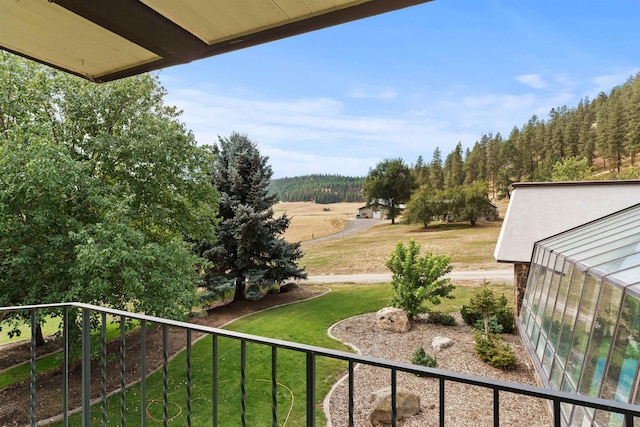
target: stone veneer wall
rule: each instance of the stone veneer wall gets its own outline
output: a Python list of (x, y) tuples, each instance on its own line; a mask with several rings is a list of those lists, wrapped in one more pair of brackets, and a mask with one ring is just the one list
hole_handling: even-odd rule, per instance
[(515, 317), (519, 317), (522, 304), (526, 289), (529, 272), (529, 264), (523, 264), (515, 263), (514, 266), (514, 313)]

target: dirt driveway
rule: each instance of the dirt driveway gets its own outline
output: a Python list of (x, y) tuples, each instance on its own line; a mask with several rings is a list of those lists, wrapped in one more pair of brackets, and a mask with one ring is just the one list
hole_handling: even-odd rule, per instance
[(347, 218), (347, 226), (342, 230), (340, 232), (319, 238), (305, 241), (301, 242), (302, 245), (314, 243), (332, 239), (336, 238), (340, 238), (363, 231), (378, 225), (391, 222), (389, 220), (375, 219), (365, 219)]

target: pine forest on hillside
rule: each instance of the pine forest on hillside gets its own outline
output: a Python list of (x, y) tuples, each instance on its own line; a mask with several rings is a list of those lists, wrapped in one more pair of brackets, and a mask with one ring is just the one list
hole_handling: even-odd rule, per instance
[(348, 177), (336, 175), (323, 175), (317, 174), (311, 175), (288, 178), (272, 179), (270, 186), (270, 191), (278, 196), (279, 200), (287, 202), (308, 201), (313, 201), (317, 203), (322, 204), (345, 202), (361, 202), (365, 199), (362, 192), (363, 178), (359, 177)]
[[(440, 150), (436, 148), (431, 162), (426, 164), (420, 156), (413, 167), (419, 184), (439, 189), (468, 184), (479, 181), (486, 181), (493, 190), (493, 196), (504, 196), (510, 183), (524, 181), (553, 181), (554, 167), (572, 160), (581, 160), (597, 175), (597, 179), (628, 179), (640, 177), (638, 169), (634, 167), (637, 154), (640, 150), (640, 73), (614, 89), (607, 95), (603, 91), (593, 101), (585, 97), (574, 107), (564, 106), (552, 109), (546, 121), (534, 115), (521, 127), (515, 126), (506, 140), (500, 133), (484, 135), (474, 144), (473, 148), (464, 150), (460, 142), (442, 163)], [(623, 169), (629, 165), (633, 168)]]

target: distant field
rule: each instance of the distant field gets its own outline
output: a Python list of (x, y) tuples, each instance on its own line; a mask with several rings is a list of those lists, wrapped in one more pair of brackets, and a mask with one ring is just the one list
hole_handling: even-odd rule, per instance
[[(495, 262), (493, 254), (500, 230), (503, 221), (494, 222), (480, 222), (474, 228), (467, 223), (440, 224), (436, 222), (425, 229), (418, 225), (411, 225), (386, 223), (357, 234), (346, 237), (308, 244), (304, 245), (304, 258), (300, 261), (310, 275), (384, 273), (388, 271), (384, 264), (399, 241), (406, 244), (411, 237), (422, 244), (423, 253), (429, 251), (435, 254), (451, 255), (454, 271), (498, 268), (503, 266)], [(340, 231), (346, 218), (354, 218), (358, 208), (364, 204), (352, 203), (320, 205), (309, 202), (298, 202), (294, 203), (280, 203), (275, 207), (278, 212), (286, 211), (292, 219), (292, 223), (285, 237), (289, 241), (303, 241)], [(507, 202), (498, 203), (501, 218), (505, 215)]]
[(312, 202), (279, 202), (274, 208), (276, 214), (286, 213), (291, 220), (291, 225), (283, 237), (290, 242), (294, 242), (310, 240), (339, 232), (346, 227), (346, 218), (355, 218), (358, 212), (358, 208), (363, 206), (364, 203), (317, 204)]

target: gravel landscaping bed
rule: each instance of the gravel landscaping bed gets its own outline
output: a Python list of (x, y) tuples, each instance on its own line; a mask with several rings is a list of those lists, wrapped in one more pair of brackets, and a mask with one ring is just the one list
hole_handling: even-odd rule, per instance
[[(430, 354), (437, 358), (439, 368), (450, 371), (524, 384), (536, 385), (535, 375), (519, 337), (514, 334), (506, 334), (502, 336), (505, 342), (510, 343), (518, 359), (514, 370), (506, 371), (491, 367), (478, 359), (473, 350), (472, 328), (464, 323), (459, 313), (454, 314), (458, 325), (451, 327), (428, 324), (421, 320), (415, 321), (410, 331), (405, 333), (395, 333), (379, 329), (375, 323), (375, 312), (349, 318), (336, 324), (329, 330), (332, 336), (358, 349), (361, 354), (402, 362), (410, 363), (414, 351), (421, 346)], [(445, 383), (445, 418), (447, 426), (493, 426), (493, 392), (488, 389), (450, 382)], [(421, 410), (417, 415), (399, 421), (398, 425), (404, 427), (414, 426), (418, 427), (439, 426), (438, 380), (398, 372), (397, 387), (417, 394), (421, 402)], [(550, 421), (546, 401), (508, 393), (500, 393), (500, 426), (550, 426)], [(390, 371), (361, 365), (356, 368), (354, 378), (355, 426), (370, 426), (369, 414), (371, 410), (370, 393), (390, 384)], [(347, 381), (342, 381), (330, 396), (328, 403), (332, 427), (348, 426), (348, 396)], [(451, 338), (455, 344), (451, 347), (438, 351), (431, 347), (431, 339), (438, 336)]]

